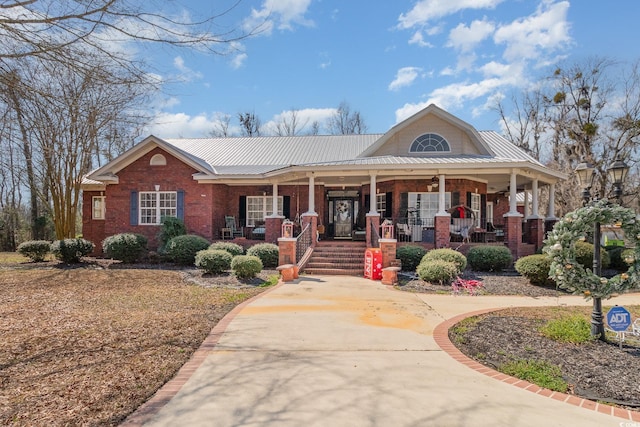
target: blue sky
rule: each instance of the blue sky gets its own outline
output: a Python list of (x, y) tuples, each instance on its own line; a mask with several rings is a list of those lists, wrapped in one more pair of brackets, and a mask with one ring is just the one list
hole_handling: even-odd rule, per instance
[[(302, 122), (324, 121), (343, 100), (361, 113), (371, 133), (384, 133), (393, 125), (433, 102), (481, 130), (501, 130), (497, 115), (490, 107), (500, 98), (524, 89), (556, 64), (579, 61), (591, 56), (605, 56), (615, 60), (632, 62), (640, 58), (636, 42), (640, 2), (633, 0), (596, 1), (592, 0), (419, 0), (415, 1), (327, 0), (243, 0), (232, 12), (218, 19), (219, 28), (261, 28), (260, 34), (237, 42), (227, 55), (209, 55), (192, 51), (153, 48), (143, 53), (163, 78), (173, 81), (155, 104), (157, 119), (147, 131), (163, 138), (186, 137), (206, 137), (221, 114), (231, 114), (231, 127), (237, 126), (236, 113), (250, 111), (259, 116), (268, 134), (271, 124), (293, 108)], [(212, 13), (211, 0), (183, 0), (184, 12), (195, 18)]]

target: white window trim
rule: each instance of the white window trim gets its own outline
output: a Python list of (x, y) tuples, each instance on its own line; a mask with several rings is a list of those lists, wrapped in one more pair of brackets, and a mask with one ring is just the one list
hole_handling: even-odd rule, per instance
[[(249, 214), (251, 204), (250, 199), (262, 199), (262, 221), (264, 221), (266, 217), (270, 215), (268, 212), (272, 207), (272, 196), (265, 195), (263, 196), (247, 196), (245, 214), (247, 225), (249, 227), (255, 226), (256, 219), (251, 217)], [(277, 196), (278, 200), (278, 215), (283, 215), (284, 203), (284, 196)]]
[[(148, 192), (139, 192), (138, 197), (138, 224), (144, 226), (149, 226), (160, 225), (163, 218), (166, 217), (177, 217), (177, 191), (150, 191)], [(143, 209), (147, 210), (152, 208), (143, 207), (141, 206), (142, 198), (144, 194), (155, 194), (155, 206), (156, 216), (155, 214), (156, 221), (152, 223), (150, 222), (143, 222)], [(160, 194), (173, 194), (176, 202), (175, 208), (168, 208), (164, 206), (160, 206)], [(161, 210), (165, 209), (175, 209), (175, 215), (161, 215)]]
[(379, 212), (381, 217), (385, 215), (386, 209), (386, 193), (378, 193), (380, 194), (376, 194), (376, 209), (378, 214)]
[[(477, 227), (481, 227), (481, 221), (482, 203), (482, 199), (480, 194), (476, 193), (471, 193), (471, 204), (470, 209), (474, 212), (475, 216), (475, 226)], [(477, 209), (473, 208), (474, 203), (474, 199), (478, 200), (477, 201)]]
[[(92, 196), (92, 202), (91, 206), (92, 218), (94, 220), (105, 220), (106, 206), (106, 196)], [(95, 206), (96, 200), (100, 200), (101, 202), (100, 216), (96, 216), (96, 211)]]

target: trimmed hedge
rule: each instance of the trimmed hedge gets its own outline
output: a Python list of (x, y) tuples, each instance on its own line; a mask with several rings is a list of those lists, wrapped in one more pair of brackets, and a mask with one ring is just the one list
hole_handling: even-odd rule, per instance
[(182, 235), (171, 238), (166, 246), (166, 253), (170, 260), (178, 264), (185, 265), (193, 265), (195, 261), (195, 257), (198, 251), (209, 249), (209, 242), (203, 237), (195, 235)]
[(231, 268), (236, 276), (240, 279), (249, 279), (255, 277), (259, 273), (260, 273), (263, 267), (262, 262), (257, 256), (245, 255), (239, 255), (234, 257), (231, 263)]
[(250, 247), (245, 254), (252, 256), (257, 256), (262, 262), (264, 268), (273, 268), (278, 266), (279, 260), (279, 248), (277, 245), (270, 243), (261, 243)]
[(76, 263), (80, 262), (80, 258), (89, 254), (94, 250), (94, 244), (91, 242), (81, 238), (75, 239), (67, 239), (54, 241), (51, 245), (51, 251), (57, 259), (67, 263)]
[(555, 286), (555, 282), (549, 276), (550, 267), (552, 261), (550, 257), (544, 254), (539, 254), (522, 257), (515, 264), (516, 271), (528, 279), (531, 284), (539, 286)]
[(228, 251), (217, 249), (209, 249), (198, 251), (195, 257), (195, 265), (200, 269), (205, 270), (205, 272), (212, 274), (220, 274), (230, 269), (233, 257)]
[(498, 272), (510, 266), (513, 262), (513, 257), (509, 249), (505, 246), (477, 246), (471, 248), (467, 254), (467, 259), (472, 270), (477, 271), (489, 271)]
[(240, 245), (230, 242), (215, 242), (209, 246), (209, 250), (224, 250), (228, 252), (233, 256), (242, 255), (244, 254), (244, 248)]
[(147, 251), (147, 238), (141, 234), (127, 233), (121, 233), (105, 238), (102, 243), (103, 250), (106, 256), (113, 259), (122, 261), (124, 263), (133, 263), (140, 259)]
[(403, 246), (399, 246), (396, 250), (396, 258), (401, 260), (401, 267), (403, 271), (409, 271), (414, 272), (422, 259), (427, 252), (422, 246), (412, 245), (405, 245)]
[(170, 240), (175, 237), (187, 234), (187, 230), (183, 220), (175, 217), (166, 217), (161, 220), (161, 228), (158, 234), (159, 248), (159, 253), (164, 253), (167, 245)]
[(17, 249), (17, 252), (26, 257), (31, 259), (34, 262), (41, 262), (45, 260), (46, 256), (50, 253), (51, 249), (51, 242), (42, 240), (35, 240), (33, 241), (27, 241), (20, 244)]
[(449, 248), (444, 248), (442, 249), (435, 249), (430, 251), (425, 254), (421, 261), (421, 263), (427, 260), (441, 260), (454, 263), (458, 270), (458, 274), (462, 272), (466, 268), (467, 264), (467, 258), (461, 253)]
[[(577, 262), (581, 264), (584, 268), (593, 269), (594, 245), (584, 241), (579, 241), (575, 243), (575, 257)], [(601, 248), (601, 254), (600, 258), (601, 262), (601, 268), (605, 269), (609, 268), (610, 263), (610, 259), (609, 255), (607, 251)]]
[(421, 280), (434, 284), (449, 285), (459, 273), (458, 267), (455, 263), (441, 259), (424, 259), (417, 268), (417, 273)]

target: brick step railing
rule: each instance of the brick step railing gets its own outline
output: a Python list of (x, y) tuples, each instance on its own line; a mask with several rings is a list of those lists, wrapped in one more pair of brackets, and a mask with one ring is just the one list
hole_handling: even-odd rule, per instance
[(314, 249), (314, 251), (309, 261), (304, 268), (304, 272), (308, 274), (323, 275), (363, 275), (364, 269), (364, 256), (366, 249), (366, 244), (362, 242), (334, 241), (320, 241)]

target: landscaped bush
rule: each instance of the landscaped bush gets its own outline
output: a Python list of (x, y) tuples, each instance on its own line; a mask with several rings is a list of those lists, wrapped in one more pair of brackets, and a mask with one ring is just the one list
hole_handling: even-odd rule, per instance
[(178, 264), (185, 265), (194, 265), (196, 253), (209, 248), (209, 242), (201, 236), (193, 235), (181, 235), (172, 238), (167, 244), (165, 249), (166, 253), (170, 260)]
[(168, 243), (172, 238), (183, 235), (186, 235), (187, 233), (186, 227), (184, 223), (181, 219), (174, 217), (166, 217), (161, 220), (161, 228), (158, 234), (159, 248), (159, 252), (162, 253), (164, 252)]
[(478, 246), (471, 248), (467, 254), (467, 259), (472, 270), (477, 271), (490, 271), (499, 272), (508, 267), (512, 264), (513, 260), (512, 254), (508, 248), (504, 246)]
[(396, 253), (396, 258), (401, 260), (401, 266), (403, 271), (409, 271), (414, 272), (427, 251), (421, 246), (415, 245), (405, 245), (397, 248)]
[(241, 255), (234, 257), (231, 263), (231, 267), (235, 275), (240, 279), (247, 279), (255, 277), (259, 273), (260, 273), (263, 267), (262, 262), (257, 256), (245, 255)]
[(51, 243), (47, 241), (41, 240), (36, 240), (34, 241), (27, 241), (20, 244), (17, 249), (17, 252), (26, 257), (31, 259), (34, 262), (42, 262), (51, 251)]
[(56, 258), (66, 263), (76, 263), (80, 262), (80, 258), (89, 254), (94, 250), (94, 243), (81, 238), (76, 239), (67, 239), (54, 241), (51, 245), (51, 251)]
[(215, 242), (209, 246), (209, 249), (214, 250), (223, 250), (229, 252), (233, 256), (241, 255), (244, 254), (244, 248), (237, 244), (230, 242)]
[(277, 245), (270, 243), (261, 243), (250, 247), (247, 251), (247, 255), (256, 256), (261, 260), (264, 268), (270, 268), (277, 267), (279, 260), (279, 248)]
[(426, 253), (422, 259), (421, 263), (427, 260), (442, 260), (454, 263), (458, 270), (458, 274), (462, 272), (466, 268), (467, 264), (467, 258), (463, 254), (452, 249), (446, 248), (441, 249), (435, 249), (430, 251)]
[[(594, 249), (594, 245), (590, 243), (582, 241), (575, 242), (575, 257), (578, 263), (579, 263), (585, 268), (592, 269), (593, 265)], [(610, 266), (610, 259), (609, 255), (606, 250), (601, 250), (601, 254), (600, 258), (601, 262), (601, 268), (606, 269)]]
[(219, 274), (230, 269), (233, 257), (228, 251), (217, 249), (209, 249), (198, 251), (195, 257), (195, 266), (206, 271), (205, 272), (212, 274)]
[(434, 284), (449, 285), (459, 273), (458, 267), (455, 263), (441, 259), (424, 259), (418, 266), (416, 271), (421, 280)]
[(629, 255), (631, 250), (625, 248), (621, 246), (608, 246), (605, 248), (609, 256), (610, 260), (609, 267), (616, 270), (621, 272), (625, 271), (629, 268), (629, 264), (625, 260), (625, 255)]
[(549, 272), (551, 264), (551, 258), (546, 255), (538, 254), (540, 255), (531, 255), (520, 258), (515, 264), (515, 268), (520, 274), (528, 279), (531, 284), (541, 286), (554, 286), (555, 282), (549, 277)]
[(103, 250), (106, 256), (110, 258), (122, 261), (124, 263), (133, 263), (140, 259), (147, 251), (147, 238), (141, 234), (127, 233), (115, 234), (117, 235), (110, 236), (103, 240), (102, 245)]

